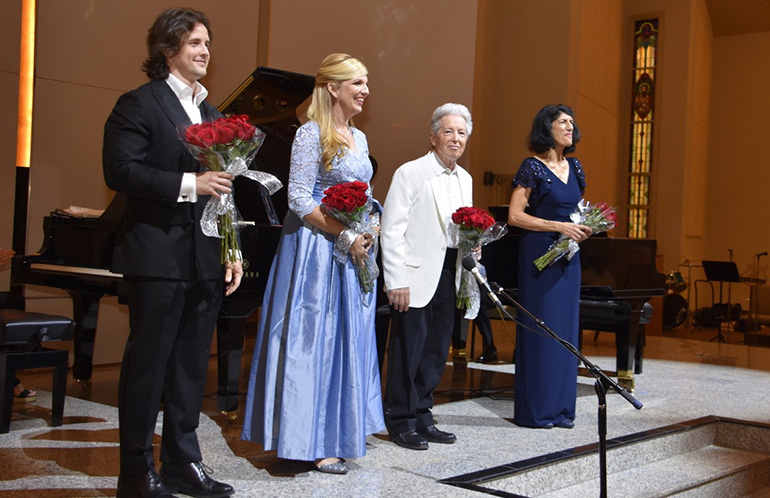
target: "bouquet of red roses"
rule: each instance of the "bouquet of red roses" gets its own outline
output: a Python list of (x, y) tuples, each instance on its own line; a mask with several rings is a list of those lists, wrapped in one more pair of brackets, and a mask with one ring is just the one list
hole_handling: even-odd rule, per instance
[[(617, 225), (616, 208), (608, 205), (603, 202), (592, 206), (589, 202), (581, 199), (575, 210), (570, 216), (570, 220), (574, 223), (584, 225), (591, 228), (594, 235), (611, 229)], [(579, 250), (579, 246), (577, 242), (561, 234), (559, 239), (551, 244), (549, 248), (545, 254), (534, 261), (536, 268), (541, 271), (561, 258), (566, 256), (569, 261)]]
[[(182, 141), (197, 160), (208, 169), (212, 171), (223, 171), (236, 176), (243, 176), (258, 182), (264, 186), (271, 195), (283, 186), (276, 177), (267, 173), (248, 169), (248, 166), (255, 156), (264, 140), (265, 134), (249, 123), (247, 115), (237, 115), (191, 125), (180, 131)], [(246, 223), (241, 220), (232, 193), (222, 194), (219, 199), (212, 197), (206, 205), (201, 221), (201, 229), (206, 236), (222, 238), (221, 262), (233, 262), (242, 258), (236, 230)]]
[(335, 185), (324, 190), (321, 206), (330, 215), (345, 225), (347, 229), (335, 240), (334, 256), (340, 263), (345, 264), (348, 259), (348, 251), (358, 235), (368, 233), (372, 235), (373, 240), (366, 260), (356, 266), (358, 280), (362, 291), (368, 293), (373, 291), (379, 270), (375, 262), (378, 248), (376, 227), (379, 223), (378, 214), (370, 215), (372, 204), (372, 200), (368, 194), (369, 185), (364, 182), (354, 181)]
[[(472, 207), (462, 207), (453, 212), (448, 229), (450, 239), (457, 246), (461, 259), (470, 254), (475, 247), (482, 246), (499, 239), (508, 232), (505, 224), (495, 222), (494, 218), (483, 209)], [(459, 266), (456, 279), (457, 299), (457, 308), (466, 310), (465, 319), (474, 319), (477, 315), (480, 303), (480, 296), (478, 287), (472, 273)], [(484, 271), (483, 265), (478, 264), (479, 271)]]

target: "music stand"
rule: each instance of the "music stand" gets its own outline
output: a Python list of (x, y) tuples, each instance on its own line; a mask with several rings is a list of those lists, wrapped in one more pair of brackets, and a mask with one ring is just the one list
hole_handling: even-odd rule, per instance
[[(736, 263), (732, 261), (715, 261), (703, 260), (702, 265), (708, 282), (719, 282), (719, 305), (723, 304), (723, 284), (727, 283), (728, 290), (726, 308), (726, 320), (729, 327), (731, 308), (731, 283), (740, 281), (740, 275)], [(719, 320), (718, 333), (712, 340), (718, 340), (718, 342), (727, 342), (722, 333), (722, 320)]]

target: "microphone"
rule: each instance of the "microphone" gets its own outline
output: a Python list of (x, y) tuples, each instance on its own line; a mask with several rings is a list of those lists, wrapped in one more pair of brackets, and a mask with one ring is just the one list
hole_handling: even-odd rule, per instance
[(489, 296), (497, 307), (502, 309), (504, 307), (496, 294), (490, 287), (487, 281), (478, 268), (474, 256), (470, 254), (463, 258), (462, 263), (463, 268), (468, 271), (471, 272), (478, 282)]
[(768, 253), (769, 252), (766, 251), (756, 254), (757, 257), (764, 256), (768, 255)]

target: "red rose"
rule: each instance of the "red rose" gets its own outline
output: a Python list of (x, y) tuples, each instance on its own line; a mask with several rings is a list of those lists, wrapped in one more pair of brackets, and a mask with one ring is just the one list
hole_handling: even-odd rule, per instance
[(234, 115), (226, 119), (229, 126), (231, 126), (235, 131), (235, 138), (245, 141), (251, 141), (253, 138), (256, 131), (255, 127), (249, 123), (249, 116), (244, 114), (245, 115)]
[(225, 121), (221, 121), (215, 124), (219, 135), (218, 144), (229, 144), (235, 141), (238, 131), (237, 126), (233, 123)]
[(324, 191), (324, 194), (331, 197), (332, 196), (336, 196), (339, 190), (338, 185), (335, 185), (328, 188)]
[(339, 202), (338, 204), (338, 199), (333, 198), (329, 198), (325, 205), (329, 206), (330, 208), (339, 209), (340, 209)]
[(324, 206), (341, 211), (351, 213), (366, 205), (368, 198), (366, 191), (369, 185), (364, 182), (349, 182), (338, 184), (330, 187), (324, 190), (324, 196), (321, 202)]
[(473, 207), (460, 207), (452, 215), (452, 221), (456, 224), (467, 229), (477, 229), (482, 231), (491, 226), (494, 225), (494, 220), (485, 210)]
[(235, 136), (243, 141), (251, 141), (254, 137), (256, 130), (256, 128), (247, 122), (244, 122), (239, 120), (234, 123), (237, 131)]
[(217, 132), (209, 121), (204, 123), (191, 125), (186, 132), (186, 141), (194, 146), (206, 148), (210, 147), (217, 143), (218, 136)]
[(195, 146), (200, 146), (196, 138), (200, 125), (196, 124), (193, 124), (186, 129), (185, 134), (185, 141)]

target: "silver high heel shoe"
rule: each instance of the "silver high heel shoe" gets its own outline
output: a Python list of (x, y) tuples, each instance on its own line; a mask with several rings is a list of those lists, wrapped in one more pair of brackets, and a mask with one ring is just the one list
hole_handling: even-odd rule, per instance
[(325, 473), (342, 475), (347, 474), (349, 470), (345, 463), (345, 460), (340, 458), (337, 462), (329, 463), (321, 465), (316, 464), (315, 466), (318, 471)]

